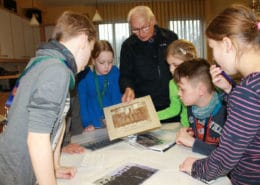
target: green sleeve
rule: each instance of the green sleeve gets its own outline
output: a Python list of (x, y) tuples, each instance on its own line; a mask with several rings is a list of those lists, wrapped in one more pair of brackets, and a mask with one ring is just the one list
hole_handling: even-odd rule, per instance
[(183, 104), (181, 103), (182, 104), (182, 108), (180, 116), (180, 120), (183, 127), (189, 127), (190, 125), (188, 119), (187, 107)]
[[(176, 84), (173, 80), (170, 80), (169, 85), (170, 102), (170, 106), (162, 110), (157, 112), (158, 116), (160, 120), (164, 120), (178, 115), (179, 113), (180, 115), (180, 119), (182, 126), (187, 127), (189, 127), (188, 115), (187, 114), (187, 109), (185, 105), (183, 105), (178, 95), (178, 88)], [(180, 112), (181, 110), (181, 114)]]
[(180, 113), (181, 107), (181, 102), (178, 95), (178, 90), (177, 86), (173, 80), (170, 80), (169, 85), (169, 93), (170, 103), (169, 107), (166, 108), (157, 112), (158, 116), (160, 120), (164, 120), (178, 115)]

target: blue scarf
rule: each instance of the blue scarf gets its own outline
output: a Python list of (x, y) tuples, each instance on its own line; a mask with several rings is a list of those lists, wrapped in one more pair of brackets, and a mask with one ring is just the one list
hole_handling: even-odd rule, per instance
[(201, 108), (201, 107), (196, 106), (192, 106), (192, 112), (195, 117), (200, 120), (203, 120), (210, 117), (215, 108), (219, 103), (220, 105), (220, 100), (218, 96), (217, 92), (214, 92), (213, 96), (210, 102), (207, 106)]

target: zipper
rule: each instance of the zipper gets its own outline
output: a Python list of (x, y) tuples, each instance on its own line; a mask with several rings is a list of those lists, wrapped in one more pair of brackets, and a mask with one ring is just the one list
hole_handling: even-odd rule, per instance
[(159, 65), (157, 65), (157, 69), (159, 78), (161, 77), (161, 73)]

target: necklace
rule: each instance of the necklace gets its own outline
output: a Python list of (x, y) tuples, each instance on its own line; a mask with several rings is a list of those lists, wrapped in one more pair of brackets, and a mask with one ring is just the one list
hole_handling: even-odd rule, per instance
[(94, 68), (94, 72), (95, 84), (96, 90), (98, 97), (97, 96), (98, 100), (99, 106), (102, 110), (103, 108), (103, 104), (102, 100), (105, 94), (106, 88), (107, 90), (108, 83), (108, 79), (107, 75), (105, 75), (105, 79), (104, 79), (102, 91), (101, 90), (99, 87), (98, 77), (95, 69)]
[(195, 123), (193, 125), (193, 129), (195, 133), (195, 136), (201, 140), (201, 141), (206, 142), (207, 142), (207, 139), (210, 128), (210, 125), (212, 120), (212, 116), (209, 117), (209, 118), (205, 120), (205, 124), (203, 130), (204, 128), (204, 132), (203, 136), (198, 132), (198, 128), (201, 129), (201, 127), (198, 119), (196, 117)]

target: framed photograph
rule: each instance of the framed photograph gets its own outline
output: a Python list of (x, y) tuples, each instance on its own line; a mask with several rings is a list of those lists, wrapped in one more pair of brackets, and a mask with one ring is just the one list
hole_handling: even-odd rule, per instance
[(145, 96), (143, 97), (134, 99), (134, 100), (128, 103), (122, 103), (104, 108), (104, 111), (108, 133), (110, 140), (116, 139), (135, 134), (151, 130), (161, 127), (161, 125), (151, 98), (150, 96)]

